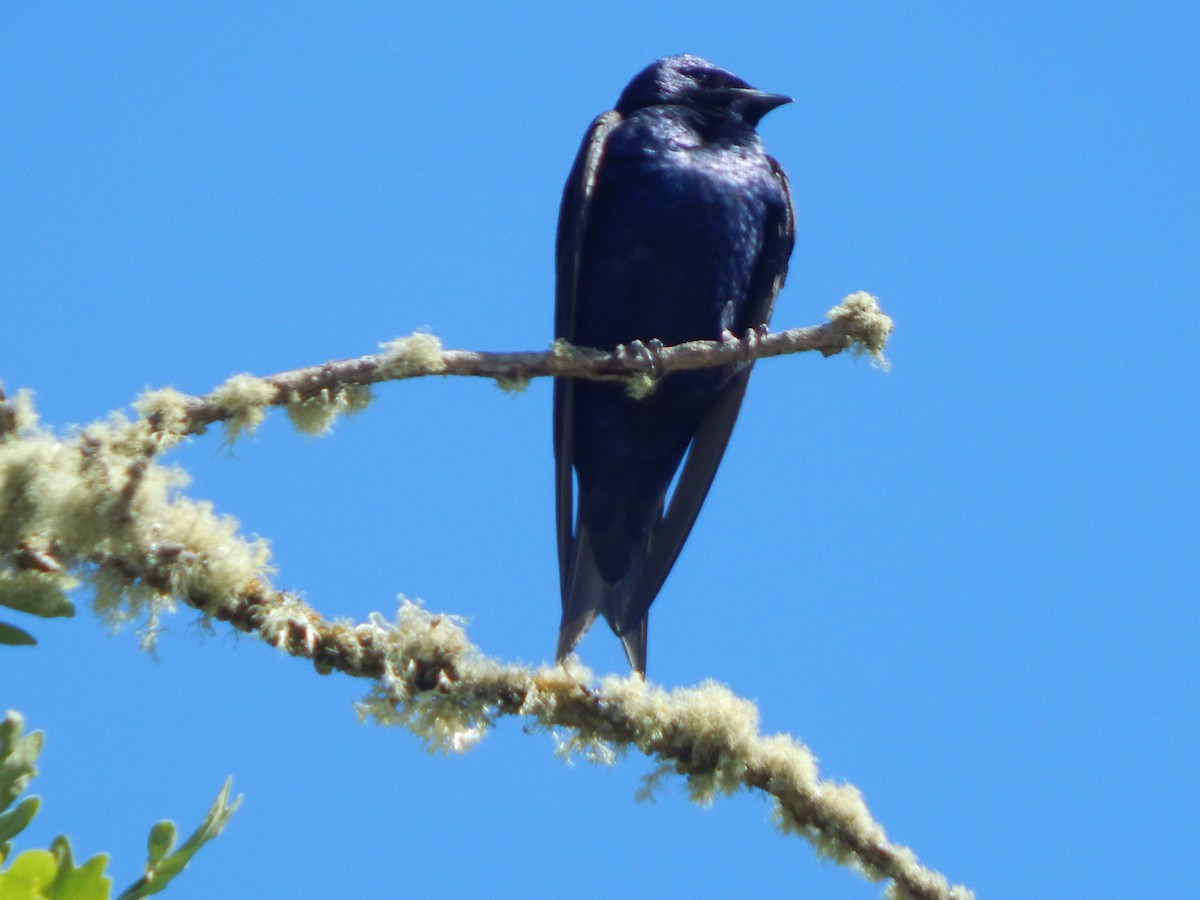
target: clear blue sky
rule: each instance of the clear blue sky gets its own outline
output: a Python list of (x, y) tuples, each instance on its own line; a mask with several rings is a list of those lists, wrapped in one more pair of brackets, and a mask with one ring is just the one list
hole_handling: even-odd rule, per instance
[[(372, 351), (379, 342), (427, 325), (453, 348), (541, 349), (551, 338), (553, 233), (560, 188), (585, 128), (641, 66), (666, 53), (693, 51), (796, 101), (763, 121), (764, 141), (790, 174), (800, 218), (791, 278), (776, 307), (776, 328), (815, 323), (845, 292), (870, 290), (897, 321), (889, 375), (849, 358), (786, 357), (761, 364), (713, 494), (651, 617), (650, 673), (668, 687), (714, 678), (761, 704), (764, 729), (794, 733), (816, 751), (826, 775), (856, 783), (891, 836), (982, 897), (1185, 897), (1196, 849), (1199, 648), (1196, 302), (1200, 286), (1200, 93), (1195, 66), (1200, 17), (1195, 4), (657, 3), (593, 4), (224, 4), (9, 5), (0, 20), (0, 377), (8, 390), (32, 387), (44, 420), (58, 428), (103, 417), (151, 386), (204, 392), (240, 370), (261, 374)], [(772, 832), (763, 800), (746, 794), (697, 810), (672, 782), (654, 805), (632, 799), (649, 762), (629, 757), (610, 770), (559, 763), (548, 740), (509, 720), (466, 757), (431, 758), (408, 733), (357, 724), (351, 705), (368, 685), (314, 671), (248, 638), (201, 630), (187, 611), (170, 620), (155, 661), (129, 633), (109, 637), (80, 599), (78, 619), (33, 623), (40, 647), (0, 652), (0, 701), (49, 734), (36, 789), (46, 801), (30, 840), (68, 831), (80, 856), (110, 850), (119, 888), (138, 875), (147, 829), (162, 816), (191, 829), (229, 773), (247, 799), (228, 829), (178, 882), (171, 897), (444, 896), (741, 896), (877, 897), (879, 890)], [(559, 610), (552, 516), (549, 383), (510, 397), (489, 384), (450, 379), (383, 385), (371, 409), (319, 441), (298, 436), (280, 415), (230, 452), (214, 431), (172, 456), (194, 475), (191, 489), (272, 542), (280, 583), (327, 614), (361, 620), (405, 594), (470, 619), (470, 634), (490, 655), (537, 663), (552, 654)], [(624, 670), (616, 640), (597, 627), (579, 649), (597, 672)]]

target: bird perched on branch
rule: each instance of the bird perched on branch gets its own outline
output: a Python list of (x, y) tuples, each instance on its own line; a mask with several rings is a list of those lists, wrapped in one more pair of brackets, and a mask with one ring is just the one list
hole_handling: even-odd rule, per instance
[[(784, 278), (794, 239), (794, 217), (787, 179), (777, 162), (765, 153), (755, 128), (764, 115), (792, 98), (756, 90), (733, 74), (693, 55), (661, 58), (633, 78), (612, 110), (598, 117), (587, 132), (563, 193), (557, 236), (555, 335), (573, 344), (606, 350), (633, 346), (652, 355), (654, 345), (742, 337), (747, 329), (765, 328)], [(636, 400), (621, 384), (565, 378), (555, 380), (554, 409), (558, 549), (563, 610), (556, 656), (562, 662), (599, 613), (622, 642), (632, 669), (645, 675), (648, 612), (692, 528), (728, 442), (751, 373), (748, 360), (731, 366), (673, 373), (661, 378), (649, 395)]]

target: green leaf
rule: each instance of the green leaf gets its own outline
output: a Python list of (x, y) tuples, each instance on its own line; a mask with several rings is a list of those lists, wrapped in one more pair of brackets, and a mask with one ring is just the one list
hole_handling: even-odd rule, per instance
[(45, 850), (31, 850), (22, 853), (14, 859), (10, 867), (0, 873), (0, 896), (8, 900), (48, 900), (51, 896), (48, 891), (56, 875), (56, 860), (50, 852)]
[(104, 854), (97, 854), (79, 867), (74, 866), (72, 853), (69, 842), (66, 837), (59, 835), (51, 844), (51, 852), (55, 855), (58, 866), (58, 872), (50, 890), (50, 896), (55, 900), (108, 900), (111, 894), (112, 879), (103, 874), (109, 858)]
[(34, 645), (38, 642), (32, 636), (23, 630), (14, 626), (0, 622), (0, 644), (13, 646), (26, 645)]
[(177, 829), (173, 822), (165, 820), (158, 823), (151, 829), (148, 841), (148, 866), (156, 865), (174, 848), (177, 838)]
[[(50, 850), (29, 850), (15, 857), (7, 869), (0, 869), (0, 899), (5, 900), (110, 900), (112, 881), (105, 873), (108, 855), (98, 853), (81, 866), (75, 866), (70, 844), (66, 837), (58, 836), (51, 844)], [(27, 797), (12, 809), (8, 809), (36, 772), (35, 764), (42, 746), (42, 732), (23, 735), (24, 720), (19, 713), (9, 710), (0, 723), (0, 867), (7, 860), (12, 848), (10, 839), (27, 827), (39, 808), (39, 797)], [(230, 802), (231, 779), (227, 779), (210, 810), (194, 833), (176, 850), (177, 830), (172, 822), (161, 821), (150, 830), (146, 873), (121, 896), (129, 900), (159, 893), (186, 867), (199, 848), (220, 833), (241, 801), (241, 795)]]
[(60, 590), (47, 586), (40, 586), (38, 590), (9, 591), (0, 597), (0, 605), (22, 612), (46, 618), (65, 617), (72, 617), (76, 614), (74, 605)]
[(169, 843), (174, 844), (174, 824), (165, 821), (158, 823), (151, 831), (149, 839), (149, 857), (144, 875), (119, 896), (119, 900), (135, 900), (155, 894), (163, 890), (171, 880), (186, 867), (200, 847), (219, 834), (242, 801), (241, 794), (229, 803), (232, 779), (228, 777), (203, 822), (177, 850), (170, 852), (166, 841), (168, 827), (171, 833)]
[[(108, 860), (105, 855), (97, 855), (78, 868), (74, 865), (70, 845), (65, 837), (59, 835), (51, 844), (50, 850), (31, 850), (18, 855), (7, 869), (0, 872), (0, 897), (4, 900), (110, 900), (112, 880), (103, 874)], [(36, 773), (35, 763), (42, 746), (42, 733), (38, 731), (23, 737), (23, 717), (11, 709), (0, 722), (0, 809), (7, 809)], [(38, 797), (27, 797), (8, 812), (0, 813), (0, 864), (4, 863), (11, 851), (11, 839), (28, 825), (41, 805)]]
[(74, 616), (74, 605), (64, 593), (75, 584), (75, 579), (64, 572), (48, 572), (32, 570), (15, 571), (9, 568), (0, 569), (0, 606), (45, 617)]
[(41, 750), (43, 737), (42, 732), (35, 732), (23, 737), (23, 717), (10, 709), (0, 721), (0, 811), (6, 809), (25, 788), (37, 771), (35, 763)]
[(37, 796), (26, 798), (13, 809), (0, 815), (0, 845), (5, 844), (24, 829), (30, 822), (36, 814), (40, 805), (40, 800)]

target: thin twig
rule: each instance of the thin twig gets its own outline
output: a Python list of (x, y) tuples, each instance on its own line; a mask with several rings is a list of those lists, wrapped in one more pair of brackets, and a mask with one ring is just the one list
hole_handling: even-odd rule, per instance
[[(850, 295), (828, 313), (829, 322), (766, 335), (752, 329), (742, 340), (696, 341), (636, 353), (625, 347), (610, 353), (558, 342), (547, 351), (493, 352), (443, 349), (435, 336), (420, 333), (388, 343), (383, 353), (327, 362), (262, 377), (238, 376), (206, 395), (197, 397), (171, 392), (169, 412), (161, 395), (143, 409), (156, 427), (167, 427), (176, 434), (202, 433), (209, 424), (246, 419), (249, 410), (326, 399), (352, 387), (366, 387), (380, 382), (436, 375), (491, 378), (505, 385), (522, 385), (535, 377), (573, 377), (600, 380), (657, 379), (674, 372), (741, 363), (798, 352), (817, 351), (828, 357), (849, 349), (868, 353), (879, 359), (894, 325), (870, 294), (860, 292)], [(253, 427), (255, 420), (237, 427)]]

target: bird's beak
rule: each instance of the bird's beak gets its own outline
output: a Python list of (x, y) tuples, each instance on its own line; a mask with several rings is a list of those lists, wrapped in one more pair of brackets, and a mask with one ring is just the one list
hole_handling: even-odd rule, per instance
[(793, 102), (793, 98), (784, 95), (765, 92), (750, 88), (737, 89), (736, 107), (749, 124), (756, 126), (760, 119), (772, 110), (780, 106)]

